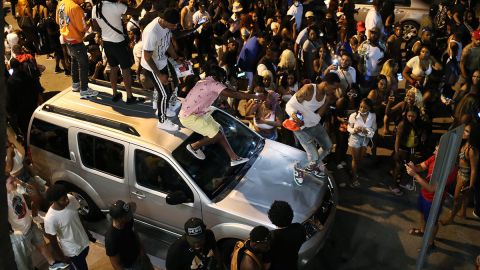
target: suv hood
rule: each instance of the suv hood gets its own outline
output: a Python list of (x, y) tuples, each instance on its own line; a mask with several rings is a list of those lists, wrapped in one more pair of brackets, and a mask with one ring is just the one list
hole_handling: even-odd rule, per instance
[(302, 186), (296, 185), (293, 179), (293, 168), (296, 162), (300, 161), (305, 162), (306, 158), (306, 153), (295, 148), (270, 140), (266, 140), (264, 148), (253, 165), (247, 173), (232, 191), (221, 201), (217, 203), (217, 207), (228, 213), (238, 216), (238, 219), (247, 219), (255, 221), (259, 223), (270, 224), (268, 217), (268, 211), (272, 203), (276, 200), (280, 200), (287, 201), (293, 209), (294, 213), (294, 222), (299, 222), (301, 223), (311, 216), (320, 205), (325, 193), (328, 189), (326, 183), (319, 179), (306, 175)]

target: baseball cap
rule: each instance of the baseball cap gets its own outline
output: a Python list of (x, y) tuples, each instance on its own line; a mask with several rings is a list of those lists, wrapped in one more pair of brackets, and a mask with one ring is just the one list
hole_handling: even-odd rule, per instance
[(300, 130), (300, 128), (293, 119), (286, 119), (282, 124), (283, 127), (287, 129), (292, 131), (296, 131)]
[(206, 226), (201, 219), (197, 218), (194, 217), (187, 220), (184, 226), (185, 232), (187, 237), (195, 238), (197, 239), (201, 239), (205, 237)]
[(476, 40), (480, 40), (480, 30), (476, 30), (472, 32), (472, 38)]
[(128, 215), (133, 217), (133, 214), (135, 211), (136, 206), (135, 203), (129, 202), (131, 203), (127, 203), (122, 200), (117, 200), (115, 203), (110, 206), (109, 211), (110, 216), (114, 219), (120, 218)]
[(314, 13), (311, 11), (307, 11), (305, 14), (305, 18), (314, 17)]
[(362, 32), (366, 30), (365, 25), (366, 24), (362, 21), (358, 21), (360, 22), (357, 22), (357, 32)]

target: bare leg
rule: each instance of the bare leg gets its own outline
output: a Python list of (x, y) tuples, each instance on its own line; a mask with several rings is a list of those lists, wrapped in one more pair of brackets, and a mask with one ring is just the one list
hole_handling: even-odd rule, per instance
[(389, 119), (387, 115), (385, 113), (384, 120), (383, 118), (384, 124), (383, 130), (384, 135), (387, 135), (391, 133), (389, 129), (388, 123), (389, 125)]
[(454, 197), (454, 206), (450, 215), (449, 218), (441, 222), (442, 225), (447, 225), (453, 222), (456, 215), (459, 211), (463, 200), (462, 195), (460, 191), (463, 186), (463, 183), (461, 179), (457, 178), (457, 183), (455, 188)]
[(55, 261), (55, 260), (52, 253), (51, 252), (47, 247), (45, 243), (36, 246), (37, 249), (47, 261), (49, 265), (53, 264)]
[(225, 150), (229, 156), (231, 160), (235, 160), (239, 158), (235, 153), (228, 142), (228, 141), (222, 132), (223, 131), (220, 131), (212, 138), (205, 137), (199, 141), (195, 142), (196, 143), (191, 144), (192, 150), (196, 150), (204, 146), (209, 145), (215, 143), (219, 143)]
[(354, 179), (358, 178), (358, 167), (360, 159), (360, 149), (362, 148), (351, 148), (352, 150), (352, 162), (351, 166), (352, 168), (352, 172)]
[(119, 70), (118, 66), (116, 67), (111, 67), (110, 73), (109, 76), (110, 81), (113, 93), (113, 95), (114, 97), (117, 93), (117, 89), (118, 71)]
[(125, 68), (127, 69), (122, 69), (123, 80), (126, 92), (127, 92), (127, 98), (131, 98), (132, 96), (131, 84), (132, 84), (131, 72), (130, 68)]

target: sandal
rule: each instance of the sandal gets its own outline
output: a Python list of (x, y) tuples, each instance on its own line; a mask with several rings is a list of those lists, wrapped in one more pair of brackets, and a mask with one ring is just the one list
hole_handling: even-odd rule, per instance
[(424, 232), (420, 229), (416, 228), (412, 228), (409, 230), (409, 234), (413, 236), (423, 237)]

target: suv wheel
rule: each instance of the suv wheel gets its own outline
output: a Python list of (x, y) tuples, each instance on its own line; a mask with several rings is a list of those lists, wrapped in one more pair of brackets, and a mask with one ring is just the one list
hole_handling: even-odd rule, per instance
[(419, 27), (420, 27), (418, 23), (414, 21), (406, 21), (402, 23), (403, 37), (405, 41), (407, 41), (415, 37), (417, 37), (419, 29)]
[(77, 187), (73, 185), (64, 183), (67, 189), (68, 193), (75, 197), (78, 201), (80, 205), (79, 214), (81, 218), (87, 221), (97, 221), (105, 217), (97, 206), (93, 201), (84, 191)]

